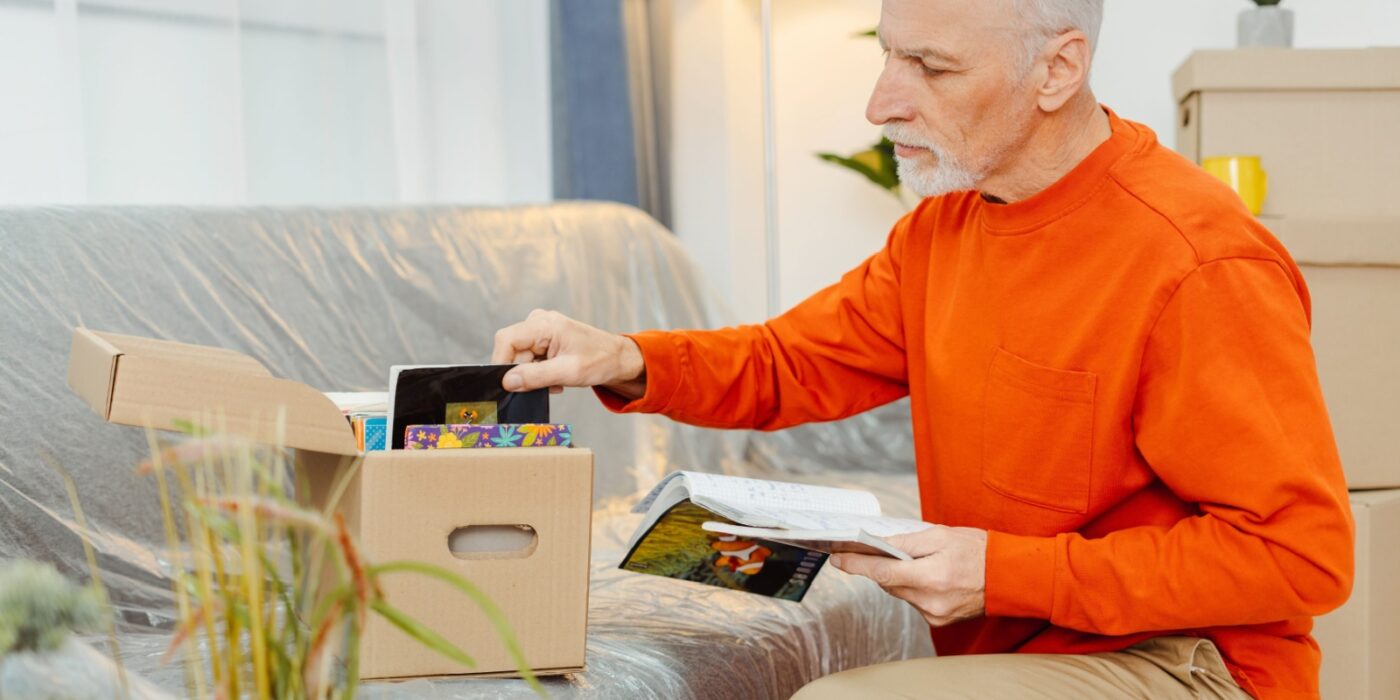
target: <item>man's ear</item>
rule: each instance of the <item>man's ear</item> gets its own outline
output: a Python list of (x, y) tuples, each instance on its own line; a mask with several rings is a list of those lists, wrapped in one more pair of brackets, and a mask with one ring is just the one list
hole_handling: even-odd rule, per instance
[(1092, 57), (1092, 51), (1087, 38), (1082, 31), (1073, 30), (1060, 35), (1047, 43), (1044, 56), (1047, 62), (1045, 77), (1037, 91), (1037, 104), (1046, 113), (1058, 111), (1075, 96), (1088, 81)]

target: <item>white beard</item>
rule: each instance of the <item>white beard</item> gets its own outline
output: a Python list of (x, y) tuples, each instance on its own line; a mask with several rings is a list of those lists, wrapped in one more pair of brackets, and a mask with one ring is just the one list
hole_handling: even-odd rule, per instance
[(916, 160), (896, 156), (897, 172), (902, 185), (921, 197), (935, 197), (954, 192), (973, 190), (986, 175), (966, 166), (937, 145), (907, 130), (902, 123), (891, 122), (885, 125), (884, 131), (887, 138), (897, 143), (928, 149), (937, 162), (928, 166)]

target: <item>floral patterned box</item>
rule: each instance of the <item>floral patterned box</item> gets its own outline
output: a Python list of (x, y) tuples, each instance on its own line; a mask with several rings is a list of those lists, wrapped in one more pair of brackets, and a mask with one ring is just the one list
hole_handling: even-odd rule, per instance
[(572, 426), (567, 424), (446, 424), (442, 425), (411, 425), (406, 429), (404, 445), (406, 449), (497, 448), (502, 447), (542, 447), (549, 446), (572, 447)]

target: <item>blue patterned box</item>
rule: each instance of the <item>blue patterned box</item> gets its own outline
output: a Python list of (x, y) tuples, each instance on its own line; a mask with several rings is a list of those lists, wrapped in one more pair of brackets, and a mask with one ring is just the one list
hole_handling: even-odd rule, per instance
[(386, 416), (367, 417), (364, 422), (364, 451), (374, 451), (387, 449), (386, 445), (388, 432)]

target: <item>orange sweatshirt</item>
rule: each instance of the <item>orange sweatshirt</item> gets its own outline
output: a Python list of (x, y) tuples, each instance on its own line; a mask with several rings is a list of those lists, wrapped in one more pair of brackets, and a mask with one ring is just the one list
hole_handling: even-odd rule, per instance
[(988, 529), (986, 616), (932, 631), (938, 654), (1009, 652), (1086, 653), (1117, 650), (1162, 634), (1196, 635), (1214, 640), (1241, 686), (1260, 699), (1317, 697), (1320, 650), (1309, 635), (1313, 618), (1347, 599), (1353, 576), (1353, 531), (1346, 491), (1310, 348), (1310, 300), (1299, 271), (1284, 249), (1221, 183), (1157, 143), (1151, 130), (1111, 114), (1113, 135), (1063, 179), (1026, 201), (997, 206), (970, 192), (929, 199), (897, 223), (885, 247), (835, 284), (764, 324), (711, 331), (645, 332), (631, 336), (644, 352), (647, 376), (646, 396), (629, 404), (604, 391), (598, 394), (612, 410), (656, 412), (699, 426), (769, 429), (843, 418), (910, 394), (923, 519), (931, 522)]

